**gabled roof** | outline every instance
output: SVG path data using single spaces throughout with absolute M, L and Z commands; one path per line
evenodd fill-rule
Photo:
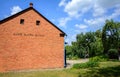
M 54 24 L 41 14 L 35 9 L 32 7 L 28 7 L 30 8 L 24 9 L 24 10 L 17 13 L 13 15 L 2 20 L 0 20 L 0 24 L 1 24 L 10 20 L 26 12 L 30 10 L 33 10 L 41 16 L 43 17 L 41 18 L 43 18 L 51 24 L 57 29 L 63 33 L 65 35 L 67 34 L 60 29 Z

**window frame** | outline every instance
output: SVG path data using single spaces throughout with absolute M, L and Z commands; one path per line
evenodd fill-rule
M 20 24 L 24 24 L 25 20 L 24 19 L 20 19 Z
M 39 26 L 40 25 L 40 21 L 38 20 L 36 20 L 36 25 Z

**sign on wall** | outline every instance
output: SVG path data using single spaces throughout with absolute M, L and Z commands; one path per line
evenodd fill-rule
M 45 36 L 41 34 L 37 34 L 27 33 L 13 33 L 14 36 L 25 36 L 38 37 L 43 37 Z

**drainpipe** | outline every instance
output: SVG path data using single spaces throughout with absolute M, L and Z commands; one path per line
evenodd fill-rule
M 64 67 L 65 69 L 67 65 L 66 60 L 66 49 L 64 49 Z
M 66 52 L 65 45 L 68 43 L 64 41 L 64 68 L 68 67 L 67 66 L 66 57 Z

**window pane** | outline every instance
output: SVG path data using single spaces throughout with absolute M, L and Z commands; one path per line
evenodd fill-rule
M 24 19 L 21 19 L 20 22 L 20 24 L 24 24 Z
M 40 21 L 37 20 L 36 23 L 36 25 L 40 25 Z

